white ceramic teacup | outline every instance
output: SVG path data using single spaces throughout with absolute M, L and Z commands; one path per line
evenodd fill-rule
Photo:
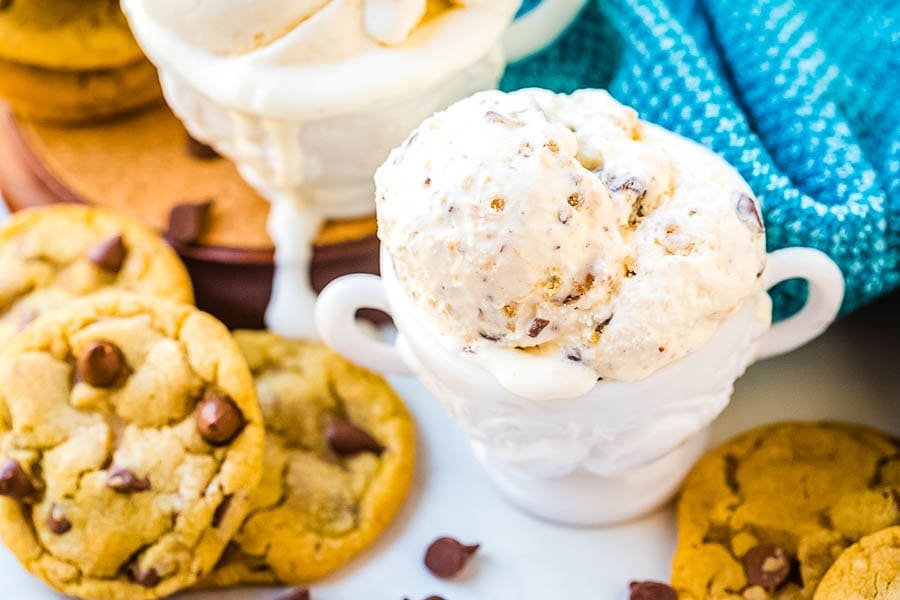
M 707 427 L 729 403 L 735 381 L 752 362 L 792 350 L 820 335 L 835 318 L 843 298 L 844 284 L 839 268 L 823 253 L 809 248 L 791 248 L 770 253 L 760 292 L 748 299 L 698 350 L 638 382 L 598 382 L 591 392 L 575 398 L 535 401 L 508 392 L 492 375 L 461 353 L 450 351 L 413 306 L 394 275 L 390 257 L 382 251 L 382 277 L 354 274 L 335 281 L 321 293 L 317 306 L 317 323 L 324 341 L 354 362 L 385 374 L 416 374 L 442 403 L 470 439 L 477 457 L 499 488 L 518 506 L 545 519 L 573 525 L 607 524 L 635 518 L 667 502 L 706 447 Z M 765 291 L 780 282 L 795 278 L 808 280 L 810 292 L 806 306 L 794 317 L 771 326 L 771 301 Z M 377 308 L 392 315 L 399 334 L 393 346 L 374 340 L 356 325 L 355 314 L 361 308 Z

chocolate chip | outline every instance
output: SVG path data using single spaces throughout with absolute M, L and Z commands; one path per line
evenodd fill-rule
M 325 431 L 326 437 L 332 450 L 337 454 L 343 456 L 353 455 L 362 452 L 371 452 L 379 455 L 384 451 L 384 447 L 366 431 L 360 428 L 347 419 L 337 419 L 328 424 Z
M 77 359 L 76 363 L 77 375 L 79 379 L 95 387 L 110 387 L 119 379 L 126 369 L 126 360 L 121 350 L 111 342 L 102 341 L 91 343 Z
M 160 583 L 161 579 L 156 569 L 152 568 L 145 570 L 140 569 L 140 568 L 136 566 L 131 568 L 131 579 L 137 584 L 144 587 L 154 587 Z
M 609 184 L 610 190 L 614 192 L 629 192 L 634 196 L 636 200 L 640 200 L 644 198 L 647 192 L 646 187 L 640 180 L 632 176 L 625 177 L 617 177 Z
M 4 496 L 16 500 L 22 500 L 34 494 L 36 490 L 28 476 L 17 461 L 10 459 L 0 469 L 0 496 Z
M 900 490 L 894 489 L 893 488 L 892 492 L 894 500 L 895 503 L 898 511 L 900 511 Z
M 218 528 L 221 524 L 222 521 L 230 506 L 233 496 L 231 495 L 226 495 L 214 512 L 211 524 L 213 528 Z
M 71 530 L 73 524 L 66 517 L 62 508 L 57 505 L 53 505 L 50 510 L 47 520 L 47 525 L 51 532 L 58 535 L 64 534 Z
M 184 244 L 191 244 L 197 241 L 203 234 L 208 226 L 211 215 L 212 200 L 198 203 L 181 203 L 173 207 L 169 215 L 168 238 L 174 242 Z
M 14 0 L 0 0 L 0 10 L 6 10 L 12 6 L 14 2 Z
M 742 562 L 748 585 L 753 586 L 759 586 L 772 593 L 787 580 L 791 572 L 792 562 L 785 551 L 781 548 L 770 544 L 761 544 L 752 549 L 744 555 Z
M 580 349 L 576 348 L 571 348 L 566 353 L 566 358 L 571 361 L 576 362 L 582 362 L 582 355 Z
M 151 484 L 148 478 L 139 478 L 132 470 L 121 468 L 112 469 L 108 474 L 106 484 L 108 487 L 119 493 L 134 493 L 147 491 L 151 489 Z
M 427 549 L 424 560 L 425 566 L 436 576 L 442 578 L 451 578 L 459 573 L 479 548 L 479 544 L 471 545 L 465 545 L 452 538 L 443 537 L 434 541 Z
M 534 338 L 538 337 L 543 330 L 549 325 L 549 321 L 545 319 L 539 318 L 535 318 L 532 322 L 529 328 L 528 333 L 529 337 Z
M 479 332 L 479 336 L 484 339 L 489 341 L 496 342 L 500 341 L 501 337 L 497 335 L 495 335 L 489 334 L 485 332 Z
M 630 585 L 630 600 L 677 600 L 677 595 L 674 589 L 668 585 L 663 583 L 652 581 L 646 581 L 642 582 L 632 582 Z
M 121 233 L 111 237 L 97 243 L 87 250 L 87 255 L 88 259 L 101 269 L 111 273 L 118 273 L 124 262 L 127 252 Z
M 743 223 L 753 232 L 759 234 L 765 232 L 765 227 L 756 200 L 751 196 L 745 193 L 738 193 L 736 204 L 736 208 L 738 216 Z
M 311 594 L 308 588 L 299 588 L 279 597 L 275 600 L 311 600 Z
M 212 147 L 194 138 L 190 134 L 186 134 L 186 149 L 189 155 L 200 160 L 211 160 L 220 158 L 219 153 Z
M 232 441 L 243 429 L 246 423 L 240 410 L 231 398 L 225 393 L 215 390 L 208 390 L 196 411 L 195 418 L 196 425 L 200 434 L 207 443 L 216 446 L 226 445 Z

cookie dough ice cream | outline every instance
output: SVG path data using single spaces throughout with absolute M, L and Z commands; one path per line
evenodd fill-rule
M 766 261 L 764 229 L 756 199 L 739 174 L 716 154 L 673 133 L 640 120 L 635 112 L 597 89 L 566 96 L 536 89 L 512 93 L 482 92 L 425 121 L 390 157 L 376 175 L 379 234 L 396 276 L 414 307 L 449 345 L 494 370 L 523 355 L 540 357 L 584 378 L 625 381 L 640 380 L 698 348 L 752 295 L 762 293 L 759 278 Z

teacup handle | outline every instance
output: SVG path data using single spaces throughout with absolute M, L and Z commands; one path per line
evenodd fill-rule
M 571 23 L 585 5 L 588 0 L 546 0 L 527 13 L 514 21 L 505 35 L 503 40 L 508 62 L 514 62 L 520 60 L 543 49 L 553 43 Z
M 408 375 L 413 373 L 394 345 L 375 340 L 361 329 L 356 318 L 357 311 L 361 309 L 376 309 L 390 314 L 391 310 L 386 291 L 380 277 L 366 274 L 354 274 L 341 277 L 328 284 L 319 295 L 315 309 L 316 324 L 322 340 L 333 349 L 353 362 L 381 374 Z
M 805 307 L 790 318 L 774 325 L 760 341 L 756 359 L 761 360 L 792 351 L 819 336 L 836 318 L 844 297 L 845 283 L 839 267 L 823 252 L 810 248 L 795 247 L 779 250 L 770 254 L 763 278 L 763 285 L 767 290 L 784 281 L 797 278 L 806 280 L 809 284 L 809 295 Z

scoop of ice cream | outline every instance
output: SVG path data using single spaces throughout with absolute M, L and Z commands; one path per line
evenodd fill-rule
M 586 366 L 603 379 L 638 380 L 698 347 L 759 288 L 758 277 L 765 263 L 765 237 L 756 201 L 740 176 L 716 154 L 677 135 L 639 120 L 637 114 L 596 89 L 565 96 L 539 90 L 524 90 L 512 94 L 484 91 L 425 121 L 389 159 L 376 174 L 379 233 L 399 281 L 420 312 L 432 321 L 442 336 L 477 356 L 480 349 L 506 348 Z
M 307 49 L 309 62 L 325 62 L 341 53 L 369 44 L 397 45 L 405 41 L 427 16 L 433 17 L 454 7 L 483 4 L 484 0 L 330 0 L 196 0 L 187 3 L 181 0 L 146 0 L 146 10 L 150 15 L 196 47 L 218 55 L 240 55 L 267 47 L 301 27 L 326 33 L 330 44 L 323 40 Z M 501 0 L 498 5 L 513 4 L 508 0 Z

